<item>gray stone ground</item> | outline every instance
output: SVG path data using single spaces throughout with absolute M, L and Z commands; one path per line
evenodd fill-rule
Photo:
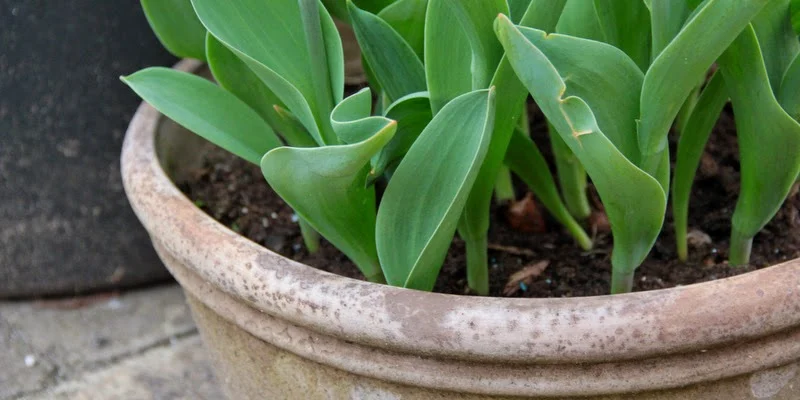
M 212 400 L 223 399 L 179 286 L 169 285 L 118 294 L 106 294 L 72 299 L 20 302 L 0 302 L 0 400 L 77 399 L 81 400 L 132 399 L 150 399 L 157 400 L 190 399 Z

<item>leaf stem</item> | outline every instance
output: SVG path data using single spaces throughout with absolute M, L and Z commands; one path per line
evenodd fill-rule
M 515 198 L 515 191 L 510 171 L 507 167 L 503 166 L 499 172 L 495 186 L 495 197 L 497 202 L 501 203 L 513 201 Z
M 298 221 L 303 239 L 308 252 L 312 254 L 318 252 L 320 245 L 320 237 L 319 233 L 315 230 L 304 220 L 301 217 Z
M 586 173 L 579 161 L 556 131 L 554 127 L 548 121 L 548 131 L 550 135 L 552 148 L 556 166 L 560 189 L 566 206 L 570 213 L 576 218 L 582 220 L 588 218 L 591 213 L 591 209 L 586 191 L 587 181 Z
M 729 263 L 733 266 L 743 266 L 748 264 L 752 247 L 753 237 L 749 235 L 742 234 L 739 230 L 734 227 L 731 234 L 729 252 Z
M 489 294 L 488 261 L 488 242 L 486 234 L 478 238 L 464 238 L 466 247 L 467 263 L 467 279 L 469 288 L 478 294 L 485 296 Z
M 377 266 L 373 266 L 372 269 L 377 269 L 377 272 L 368 275 L 364 274 L 369 282 L 381 284 L 386 284 L 386 280 L 384 275 L 382 271 Z
M 612 273 L 611 294 L 617 294 L 628 293 L 632 291 L 633 285 L 634 271 L 626 272 L 616 269 L 614 269 Z

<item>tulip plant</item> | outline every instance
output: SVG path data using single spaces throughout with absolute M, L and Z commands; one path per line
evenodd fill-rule
M 753 236 L 774 216 L 800 174 L 800 43 L 792 25 L 792 0 L 228 0 L 141 0 L 152 27 L 166 47 L 179 56 L 205 59 L 217 83 L 166 68 L 148 68 L 122 79 L 140 96 L 170 118 L 225 149 L 261 167 L 267 182 L 298 214 L 309 251 L 318 245 L 317 232 L 346 254 L 371 281 L 431 291 L 455 233 L 466 242 L 468 284 L 478 294 L 488 294 L 487 237 L 491 200 L 510 197 L 509 170 L 519 177 L 584 250 L 593 246 L 581 223 L 591 211 L 586 196 L 587 175 L 596 188 L 609 219 L 614 240 L 611 293 L 631 291 L 634 271 L 647 256 L 663 226 L 671 187 L 679 254 L 685 259 L 688 204 L 694 174 L 715 121 L 730 98 L 735 112 L 741 162 L 741 191 L 731 225 L 730 263 L 747 264 Z M 334 17 L 350 24 L 356 35 L 370 87 L 344 98 L 344 53 Z M 526 100 L 529 93 L 547 118 L 557 170 L 556 180 L 527 129 Z M 680 136 L 671 185 L 668 134 L 674 125 Z M 386 181 L 386 189 L 378 203 L 374 183 Z

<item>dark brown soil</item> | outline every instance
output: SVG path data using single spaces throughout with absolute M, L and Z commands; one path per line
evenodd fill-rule
M 711 138 L 693 189 L 689 225 L 698 239 L 690 247 L 689 261 L 683 262 L 677 260 L 671 214 L 667 218 L 663 232 L 645 263 L 637 270 L 634 290 L 639 291 L 665 288 L 724 278 L 800 257 L 800 213 L 800 197 L 795 191 L 772 221 L 754 241 L 750 267 L 732 267 L 726 264 L 731 216 L 736 202 L 739 176 L 736 138 L 731 114 L 728 109 L 721 118 Z M 512 228 L 521 226 L 519 213 L 508 214 L 508 205 L 495 205 L 492 209 L 489 258 L 492 296 L 567 297 L 602 295 L 609 292 L 611 240 L 602 212 L 595 215 L 588 229 L 595 234 L 595 248 L 587 252 L 580 249 L 545 212 L 545 232 L 538 225 L 532 232 L 521 232 Z M 324 240 L 318 253 L 310 254 L 306 251 L 292 211 L 267 185 L 258 168 L 216 148 L 207 157 L 204 167 L 196 171 L 194 180 L 180 184 L 183 190 L 205 212 L 237 232 L 285 256 L 323 270 L 363 280 L 362 275 L 345 256 Z M 455 294 L 470 294 L 466 285 L 464 244 L 455 237 L 434 291 Z M 542 151 L 550 158 L 549 145 L 541 116 L 532 110 L 532 133 Z M 506 286 L 512 276 L 527 267 L 531 274 L 521 285 L 517 283 Z M 518 199 L 523 199 L 527 191 L 524 185 L 517 182 Z M 534 216 L 535 226 L 542 220 Z

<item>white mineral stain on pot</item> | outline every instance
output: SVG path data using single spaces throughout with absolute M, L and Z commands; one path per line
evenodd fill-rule
M 754 373 L 750 379 L 751 392 L 756 399 L 769 399 L 776 395 L 797 375 L 799 364 L 795 363 L 784 366 L 758 372 Z

